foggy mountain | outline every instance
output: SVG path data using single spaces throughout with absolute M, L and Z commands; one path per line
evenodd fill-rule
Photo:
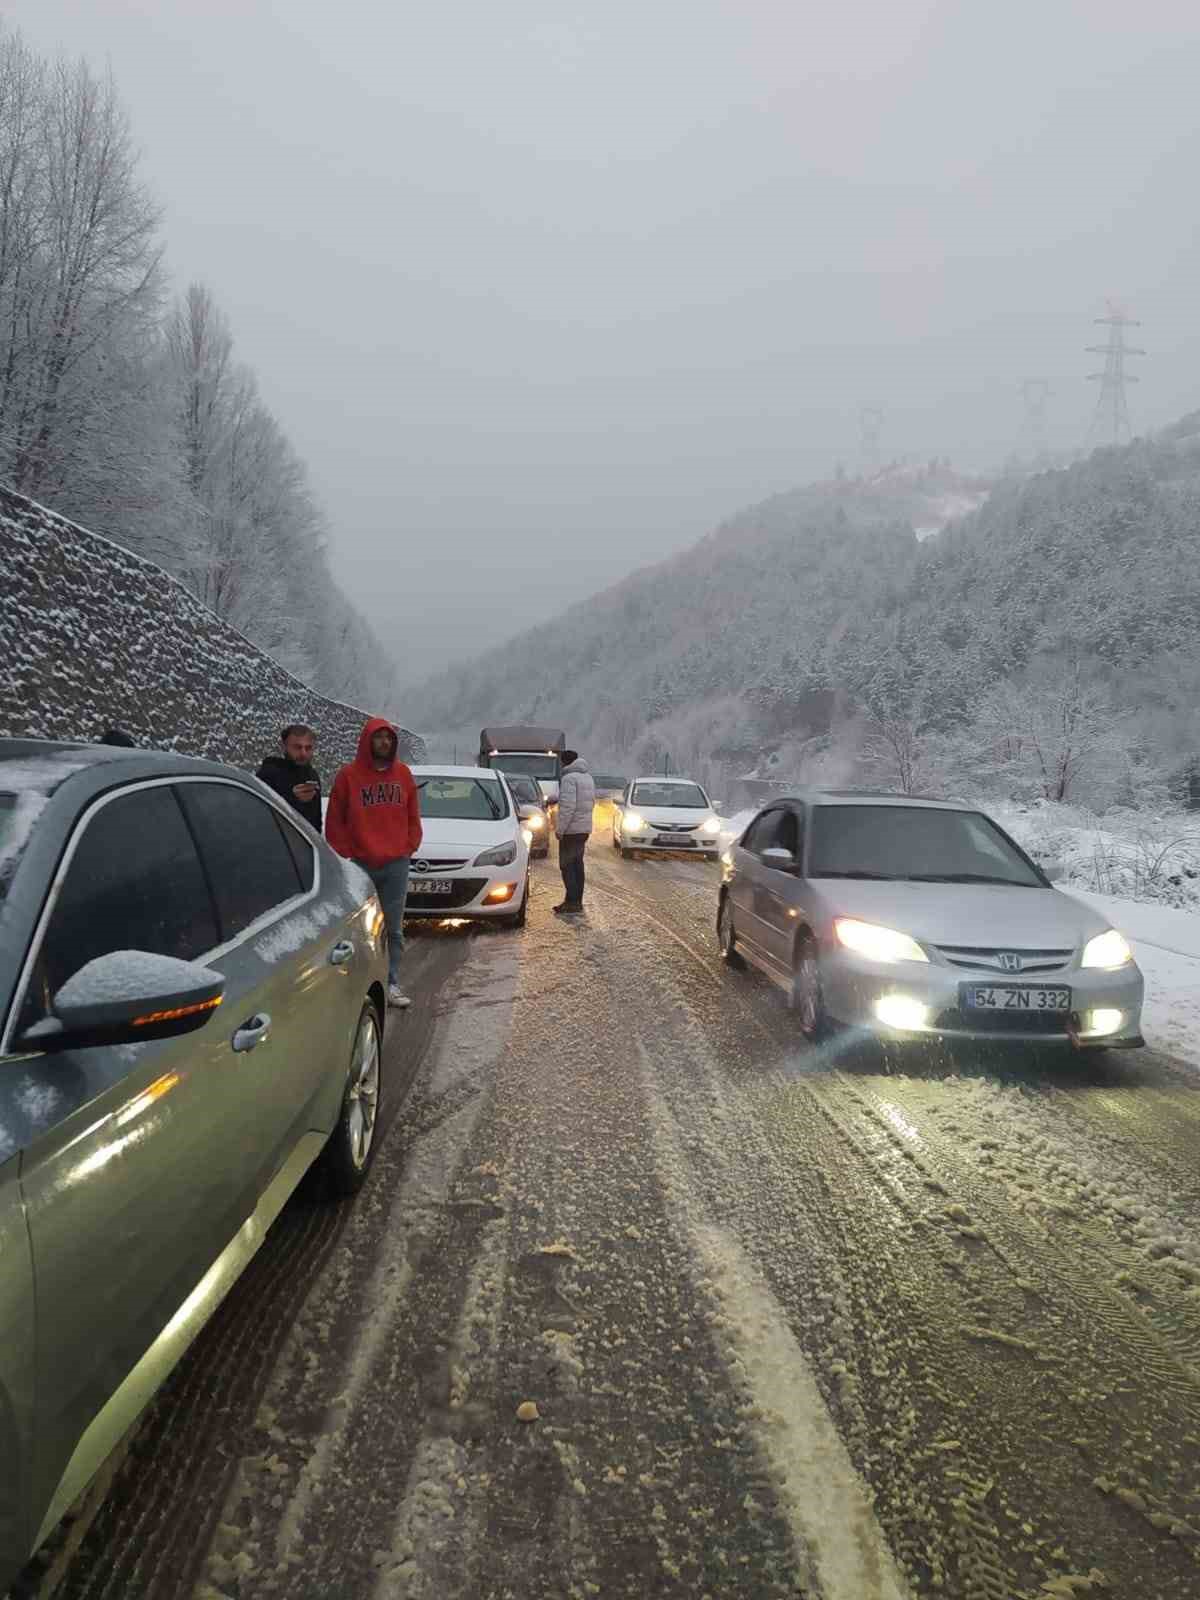
M 671 763 L 744 772 L 773 751 L 778 769 L 796 771 L 806 744 L 835 734 L 868 708 L 897 707 L 929 727 L 964 726 L 997 683 L 1053 679 L 1068 663 L 1116 707 L 1139 706 L 1141 733 L 1164 753 L 1197 745 L 1196 697 L 1187 687 L 1200 673 L 1196 626 L 1200 588 L 1196 557 L 1200 510 L 1200 416 L 1198 412 L 1154 437 L 1034 476 L 987 483 L 959 476 L 944 462 L 809 485 L 747 508 L 683 554 L 646 569 L 495 650 L 412 691 L 405 713 L 444 758 L 453 739 L 461 756 L 484 723 L 527 720 L 562 725 L 595 760 L 628 771 Z

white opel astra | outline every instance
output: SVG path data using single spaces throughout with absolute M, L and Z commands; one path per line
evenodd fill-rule
M 502 773 L 485 768 L 423 765 L 412 769 L 419 796 L 424 839 L 411 864 L 406 916 L 498 921 L 513 927 L 525 926 L 529 893 L 529 837 L 520 809 Z

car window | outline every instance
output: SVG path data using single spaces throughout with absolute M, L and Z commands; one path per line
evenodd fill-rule
M 316 855 L 313 847 L 290 822 L 275 810 L 273 814 L 291 854 L 300 878 L 302 888 L 306 892 L 314 887 Z
M 708 809 L 708 802 L 701 788 L 694 783 L 670 782 L 640 782 L 634 788 L 631 803 L 635 806 L 699 809 Z
M 420 797 L 422 817 L 490 821 L 500 820 L 509 814 L 508 800 L 499 780 L 430 774 L 421 774 L 415 778 Z
M 755 853 L 760 853 L 773 844 L 779 823 L 780 812 L 777 808 L 765 812 L 752 822 L 742 840 L 742 847 Z
M 785 849 L 794 857 L 800 856 L 800 830 L 797 815 L 789 808 L 781 811 L 778 815 L 778 824 L 773 842 L 774 847 Z
M 121 950 L 137 950 L 195 961 L 220 943 L 214 906 L 195 846 L 171 786 L 162 785 L 115 796 L 91 815 L 78 838 L 42 942 L 32 984 L 22 1014 L 22 1027 L 48 1014 L 50 1000 L 66 980 L 91 960 Z
M 512 793 L 520 803 L 540 804 L 542 800 L 541 790 L 535 781 L 531 778 L 506 772 L 505 775 Z
M 814 807 L 808 876 L 890 878 L 934 882 L 993 882 L 1025 887 L 1043 887 L 1042 880 L 996 826 L 983 813 L 900 806 L 856 805 Z
M 216 898 L 222 943 L 234 938 L 264 914 L 302 892 L 302 879 L 270 804 L 238 786 L 225 783 L 189 783 L 178 786 L 179 796 L 195 834 Z

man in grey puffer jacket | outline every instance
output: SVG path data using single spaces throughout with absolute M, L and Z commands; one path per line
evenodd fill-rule
M 559 915 L 581 912 L 585 883 L 584 853 L 592 829 L 595 797 L 595 783 L 588 767 L 575 750 L 562 752 L 563 765 L 555 823 L 559 844 L 559 862 L 565 890 L 564 900 L 553 908 Z

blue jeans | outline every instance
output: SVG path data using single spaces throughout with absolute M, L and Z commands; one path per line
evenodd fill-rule
M 389 983 L 396 985 L 404 946 L 403 921 L 409 882 L 410 858 L 402 856 L 380 867 L 370 867 L 361 861 L 357 863 L 371 877 L 381 904 L 388 936 L 389 956 Z

